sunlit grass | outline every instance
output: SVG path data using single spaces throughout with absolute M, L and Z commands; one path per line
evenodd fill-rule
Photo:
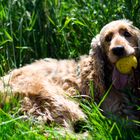
M 92 101 L 82 99 L 80 104 L 83 111 L 87 115 L 85 123 L 81 123 L 81 131 L 74 132 L 68 129 L 65 129 L 60 126 L 56 125 L 55 124 L 51 126 L 47 124 L 43 124 L 32 117 L 30 117 L 20 111 L 20 107 L 21 107 L 19 100 L 12 97 L 11 100 L 5 102 L 0 110 L 0 139 L 15 139 L 26 139 L 43 140 L 47 138 L 50 139 L 79 139 L 83 140 L 90 139 L 94 139 L 115 140 L 139 139 L 140 138 L 139 131 L 136 126 L 140 125 L 140 121 L 132 121 L 123 119 L 116 116 L 111 116 L 108 118 L 104 116 L 102 111 L 99 107 L 101 103 L 97 104 Z M 105 96 L 107 96 L 108 92 L 107 92 Z

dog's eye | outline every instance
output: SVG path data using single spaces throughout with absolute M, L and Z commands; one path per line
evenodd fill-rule
M 131 35 L 128 31 L 124 31 L 124 36 L 127 37 L 131 37 Z
M 107 42 L 110 42 L 112 39 L 112 35 L 107 35 L 105 38 L 106 43 Z

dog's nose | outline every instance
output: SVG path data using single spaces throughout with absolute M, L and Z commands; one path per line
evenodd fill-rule
M 113 48 L 112 49 L 113 54 L 117 56 L 123 56 L 125 51 L 124 46 L 118 45 L 120 46 L 117 46 Z

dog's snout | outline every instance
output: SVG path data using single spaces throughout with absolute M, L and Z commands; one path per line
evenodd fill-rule
M 119 45 L 119 46 L 114 47 L 112 50 L 113 54 L 117 56 L 123 56 L 125 51 L 125 50 L 124 46 Z

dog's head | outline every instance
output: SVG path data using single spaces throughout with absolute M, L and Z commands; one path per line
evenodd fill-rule
M 102 28 L 99 35 L 98 36 L 98 40 L 97 42 L 97 38 L 96 41 L 98 44 L 99 49 L 100 47 L 101 53 L 105 56 L 104 58 L 108 59 L 112 67 L 113 65 L 113 70 L 112 77 L 113 81 L 115 81 L 113 77 L 118 78 L 115 83 L 116 88 L 122 88 L 127 82 L 128 75 L 124 75 L 116 71 L 115 65 L 117 61 L 121 58 L 132 55 L 135 55 L 137 58 L 140 54 L 140 30 L 134 26 L 133 26 L 132 22 L 131 22 L 127 20 L 115 20 L 117 21 L 113 21 L 106 25 Z M 92 44 L 91 44 L 93 48 L 97 48 L 97 44 L 94 39 L 93 38 Z
M 115 63 L 122 57 L 128 56 L 131 55 L 135 55 L 137 56 L 140 49 L 140 32 L 138 28 L 134 27 L 130 21 L 126 20 L 116 20 L 118 21 L 114 21 L 108 24 L 103 27 L 100 33 L 100 40 L 102 48 L 101 48 L 106 55 L 110 61 L 111 63 Z

